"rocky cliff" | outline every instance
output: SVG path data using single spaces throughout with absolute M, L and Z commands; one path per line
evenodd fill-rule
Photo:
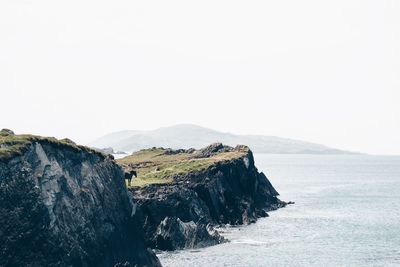
M 122 169 L 108 156 L 82 146 L 78 146 L 69 140 L 60 140 L 27 135 L 15 135 L 10 131 L 0 131 L 0 266 L 160 266 L 155 254 L 146 248 L 136 212 L 136 206 L 128 195 L 124 182 Z
M 219 144 L 214 144 L 200 150 L 181 150 L 161 149 L 155 148 L 141 151 L 118 161 L 127 169 L 137 169 L 138 177 L 130 189 L 140 208 L 140 216 L 148 245 L 161 250 L 170 250 L 205 246 L 219 243 L 225 241 L 212 227 L 221 224 L 239 225 L 253 223 L 260 217 L 266 217 L 268 211 L 282 207 L 287 204 L 277 198 L 278 194 L 265 175 L 259 172 L 255 166 L 252 152 L 246 146 L 239 146 L 233 148 Z

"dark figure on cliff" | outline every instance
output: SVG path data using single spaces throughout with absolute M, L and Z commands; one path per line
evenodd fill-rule
M 128 180 L 128 185 L 131 186 L 132 175 L 133 176 L 137 177 L 137 172 L 134 170 L 129 171 L 131 172 L 125 172 L 125 180 Z

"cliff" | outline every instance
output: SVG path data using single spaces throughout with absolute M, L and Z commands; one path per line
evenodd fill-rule
M 116 265 L 131 266 L 160 266 L 155 254 L 146 248 L 136 212 L 136 206 L 128 195 L 124 182 L 123 171 L 111 157 L 82 146 L 78 146 L 68 139 L 63 140 L 27 135 L 14 135 L 11 131 L 3 130 L 0 134 L 0 266 L 112 266 Z
M 148 245 L 153 248 L 164 250 L 170 250 L 205 246 L 219 243 L 225 240 L 214 230 L 213 226 L 223 224 L 237 225 L 253 223 L 260 217 L 266 217 L 268 211 L 282 207 L 287 204 L 277 198 L 278 194 L 265 175 L 255 167 L 253 155 L 249 148 L 245 146 L 230 147 L 219 144 L 214 144 L 200 150 L 177 150 L 157 148 L 139 151 L 118 161 L 127 170 L 134 169 L 139 173 L 130 189 L 140 209 L 140 215 Z

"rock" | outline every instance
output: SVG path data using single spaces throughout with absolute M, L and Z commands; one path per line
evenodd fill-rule
M 168 247 L 168 250 L 187 248 L 193 248 L 202 246 L 199 242 L 205 242 L 207 238 L 209 243 L 217 244 L 219 240 L 210 235 L 207 235 L 202 232 L 197 232 L 203 235 L 201 237 L 191 236 L 192 241 L 185 242 L 184 247 L 177 242 L 170 242 L 168 246 L 164 245 L 156 240 L 157 232 L 162 222 L 166 217 L 173 218 L 178 218 L 183 222 L 193 222 L 196 224 L 204 224 L 204 229 L 211 217 L 205 204 L 197 195 L 197 193 L 184 187 L 178 186 L 175 187 L 151 185 L 145 188 L 134 188 L 132 192 L 140 210 L 141 223 L 144 227 L 144 231 L 148 246 L 157 249 L 161 249 Z
M 15 135 L 13 131 L 9 129 L 4 128 L 4 130 L 3 128 L 0 132 L 0 136 Z
M 196 150 L 192 148 L 188 149 L 175 149 L 167 148 L 166 150 L 165 148 L 164 154 L 167 155 L 174 155 L 184 153 L 190 153 L 188 154 L 195 152 L 193 151 L 197 151 Z M 157 148 L 160 149 L 164 149 L 162 148 Z
M 173 155 L 181 153 L 185 153 L 186 151 L 187 150 L 181 149 L 176 149 L 176 150 L 169 148 L 167 148 L 164 153 L 166 155 Z
M 214 143 L 204 148 L 199 150 L 196 152 L 194 157 L 197 158 L 206 158 L 211 157 L 211 156 L 216 154 L 217 153 L 231 151 L 234 149 L 228 146 L 225 146 L 221 143 Z
M 257 209 L 257 217 L 261 217 L 261 218 L 265 217 L 269 217 L 268 213 L 264 210 L 263 209 L 259 209 L 258 211 Z
M 228 161 L 223 161 L 208 169 L 192 178 L 192 182 L 190 186 L 206 204 L 214 223 L 236 225 L 253 223 L 266 211 L 284 207 L 286 203 L 277 199 L 278 193 L 263 173 L 259 173 L 254 164 L 254 159 L 251 151 L 247 148 L 247 155 Z M 205 178 L 210 178 L 207 182 Z
M 166 217 L 159 225 L 153 238 L 153 241 L 156 247 L 161 250 L 172 250 L 188 248 L 192 248 L 208 246 L 217 244 L 223 242 L 224 239 L 215 231 L 210 234 L 208 230 L 206 225 L 202 224 L 197 224 L 193 221 L 187 222 L 182 222 L 179 218 L 173 217 Z
M 1 158 L 0 163 L 0 266 L 160 266 L 155 254 L 146 248 L 136 212 L 136 206 L 128 195 L 124 182 L 122 169 L 110 158 L 89 149 L 54 140 L 30 136 L 24 142 L 24 148 L 17 154 Z
M 193 148 L 189 148 L 188 150 L 187 148 L 187 153 L 191 154 L 195 152 L 196 150 Z

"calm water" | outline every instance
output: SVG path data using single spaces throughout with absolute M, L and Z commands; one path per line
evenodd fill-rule
M 163 266 L 338 266 L 400 266 L 400 157 L 368 156 L 323 156 L 301 155 L 265 155 L 259 154 L 255 156 L 257 167 L 266 173 L 272 183 L 281 195 L 282 200 L 293 201 L 297 204 L 270 213 L 270 218 L 261 219 L 255 224 L 249 226 L 226 229 L 224 235 L 230 239 L 230 243 L 214 246 L 205 249 L 159 254 Z

